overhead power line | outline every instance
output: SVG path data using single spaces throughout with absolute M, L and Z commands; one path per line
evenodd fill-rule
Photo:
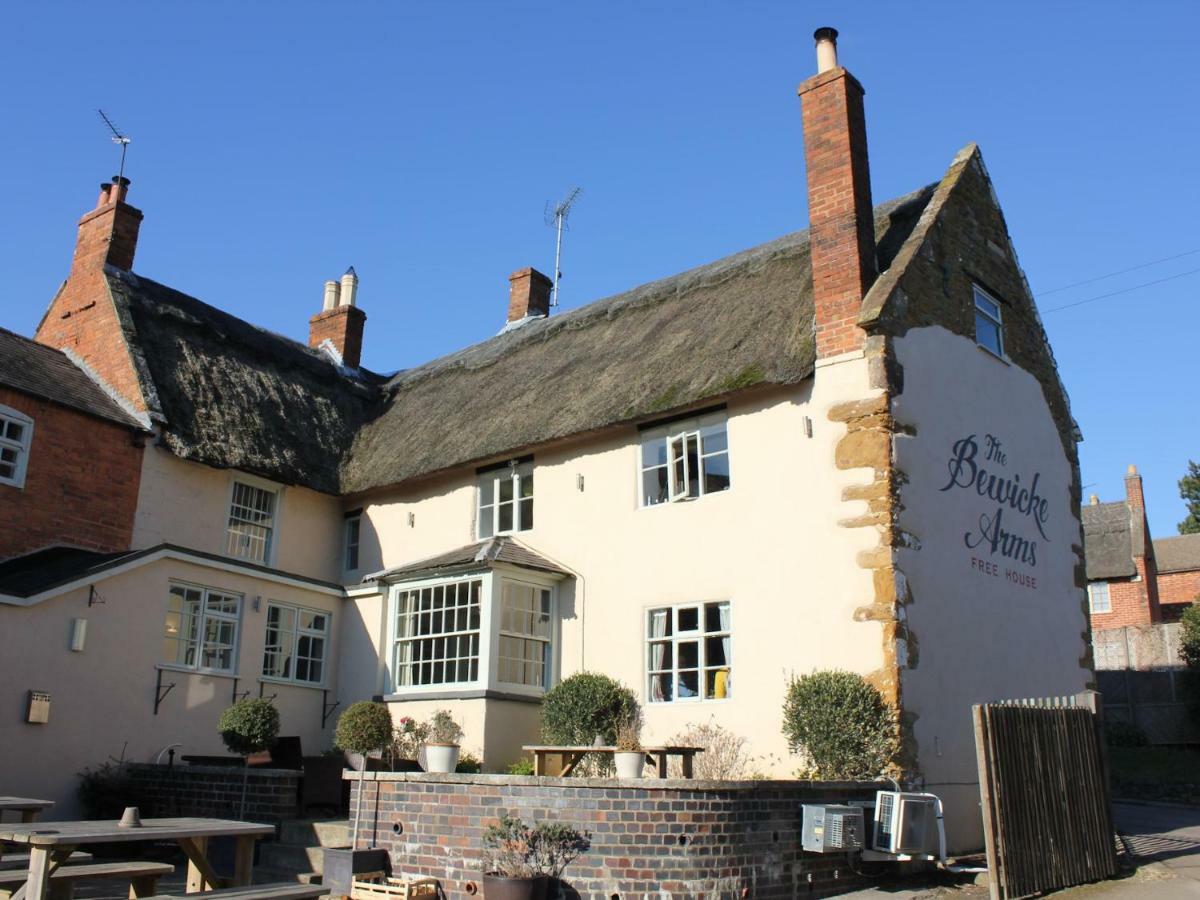
M 1147 287 L 1175 280 L 1184 277 L 1200 273 L 1200 267 L 1169 276 L 1140 284 L 1055 307 L 1043 310 L 1044 313 L 1055 312 L 1094 302 L 1100 300 L 1128 293 Z
M 1038 296 L 1042 297 L 1077 287 L 1089 284 L 1170 261 L 1200 253 L 1200 247 L 1174 255 L 1144 263 L 1106 274 L 1065 285 L 1049 290 L 1036 292 Z

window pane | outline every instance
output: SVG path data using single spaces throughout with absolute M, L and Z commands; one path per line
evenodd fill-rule
M 696 671 L 679 672 L 679 691 L 678 695 L 681 699 L 699 696 L 699 673 Z
M 974 293 L 975 304 L 978 309 L 987 313 L 992 319 L 997 320 L 1001 318 L 998 304 L 994 302 L 977 289 Z
M 513 530 L 513 503 L 502 503 L 497 509 L 498 514 L 497 529 L 498 532 L 508 532 Z
M 704 478 L 704 493 L 708 494 L 722 491 L 728 489 L 730 485 L 728 454 L 723 453 L 703 458 Z
M 519 530 L 529 530 L 533 528 L 534 523 L 533 498 L 520 501 L 520 517 Z
M 708 669 L 705 673 L 705 698 L 710 699 L 726 699 L 731 693 L 730 673 L 728 667 L 718 669 Z
M 725 654 L 725 642 L 729 639 L 722 637 L 711 637 L 706 639 L 705 644 L 705 662 L 708 667 L 720 667 L 726 665 L 728 661 Z
M 697 607 L 686 607 L 678 610 L 678 630 L 682 632 L 691 631 L 696 631 L 699 626 L 699 613 Z
M 668 494 L 668 469 L 665 465 L 660 467 L 645 470 L 642 475 L 643 505 L 649 506 L 665 502 L 669 499 Z
M 657 466 L 665 466 L 667 462 L 667 444 L 665 439 L 660 437 L 645 439 L 642 445 L 642 467 L 647 468 Z
M 998 324 L 980 312 L 976 312 L 976 342 L 1000 356 L 1002 349 L 1001 345 L 1000 328 Z
M 520 491 L 519 496 L 522 498 L 533 498 L 533 491 L 534 477 L 532 471 L 528 471 L 520 476 Z
M 726 451 L 728 447 L 725 423 L 715 424 L 702 427 L 700 432 L 702 441 L 702 452 L 707 454 Z
M 514 491 L 513 479 L 510 477 L 504 477 L 499 480 L 498 489 L 499 498 L 500 503 L 513 501 Z
M 480 505 L 493 505 L 495 501 L 494 474 L 488 474 L 481 477 L 479 482 L 480 500 Z
M 488 506 L 480 507 L 479 518 L 479 538 L 487 538 L 493 536 L 494 523 L 493 519 L 494 515 L 494 506 Z
M 686 439 L 687 470 L 688 476 L 687 495 L 694 498 L 700 496 L 699 461 L 699 439 L 697 434 L 689 434 Z
M 689 669 L 699 667 L 699 645 L 697 641 L 685 641 L 678 643 L 677 648 L 679 661 L 678 663 L 679 667 Z
M 5 437 L 15 442 L 21 442 L 24 431 L 24 425 L 13 421 L 7 421 L 5 431 Z

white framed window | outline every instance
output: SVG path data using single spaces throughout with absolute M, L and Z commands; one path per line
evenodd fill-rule
M 647 700 L 653 703 L 727 699 L 732 693 L 730 601 L 714 601 L 650 609 L 646 615 L 647 681 Z
M 482 539 L 502 534 L 530 530 L 534 524 L 534 481 L 532 460 L 512 460 L 504 466 L 481 471 L 478 476 L 478 537 Z
M 699 417 L 670 423 L 645 430 L 641 435 L 640 482 L 640 502 L 643 507 L 691 499 L 728 490 L 731 486 L 728 442 L 725 413 L 721 411 Z
M 1108 581 L 1095 581 L 1088 584 L 1088 593 L 1091 612 L 1096 613 L 1111 613 L 1110 587 Z
M 497 680 L 502 683 L 547 689 L 551 670 L 552 612 L 552 591 L 548 588 L 503 579 L 502 583 L 499 628 L 499 647 Z
M 1004 345 L 1002 316 L 1000 303 L 975 284 L 973 287 L 974 299 L 976 335 L 977 344 L 1000 357 L 1004 357 Z
M 344 522 L 343 551 L 343 567 L 345 572 L 357 572 L 360 566 L 359 557 L 362 518 L 361 514 L 355 514 L 347 517 Z
M 268 563 L 271 557 L 275 527 L 278 490 L 265 487 L 240 480 L 234 480 L 233 485 L 226 539 L 226 551 L 228 555 L 264 564 Z
M 325 611 L 311 609 L 270 601 L 267 607 L 267 622 L 262 673 L 264 677 L 320 685 L 324 680 L 331 614 Z
M 162 663 L 203 671 L 233 673 L 236 669 L 239 624 L 242 595 L 188 584 L 170 583 L 169 588 L 162 657 Z
M 396 689 L 436 685 L 460 685 L 478 681 L 480 672 L 481 608 L 484 579 L 476 577 L 398 590 L 395 596 L 393 632 L 393 684 Z
M 23 489 L 25 479 L 34 423 L 31 418 L 9 407 L 0 405 L 0 483 Z

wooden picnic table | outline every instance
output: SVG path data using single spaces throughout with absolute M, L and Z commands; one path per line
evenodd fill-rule
M 19 812 L 21 823 L 33 823 L 41 813 L 55 805 L 53 801 L 7 796 L 0 796 L 0 818 L 5 811 Z
M 559 774 L 563 777 L 569 776 L 583 759 L 591 753 L 614 754 L 619 749 L 615 746 L 593 745 L 565 746 L 543 745 L 525 745 L 523 749 L 534 754 L 534 774 L 540 776 L 546 774 L 546 758 L 550 756 L 560 756 L 564 762 Z M 683 777 L 689 779 L 693 778 L 693 761 L 696 753 L 705 752 L 703 747 L 683 746 L 658 746 L 642 748 L 648 762 L 656 766 L 658 777 L 663 778 L 668 777 L 668 759 L 673 756 L 678 756 L 681 760 Z
M 224 886 L 207 859 L 207 843 L 211 837 L 236 836 L 233 887 L 251 884 L 254 843 L 258 838 L 274 834 L 274 826 L 247 822 L 205 818 L 143 819 L 141 827 L 120 827 L 115 820 L 0 825 L 0 840 L 28 846 L 30 858 L 27 881 L 11 895 L 10 900 L 45 900 L 50 875 L 81 845 L 150 841 L 175 840 L 188 858 L 187 893 L 195 893 Z

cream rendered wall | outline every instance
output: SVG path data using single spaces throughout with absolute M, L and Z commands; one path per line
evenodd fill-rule
M 258 577 L 164 559 L 95 583 L 103 603 L 89 607 L 86 587 L 30 607 L 0 606 L 0 793 L 51 799 L 57 804 L 48 818 L 72 818 L 81 813 L 74 798 L 77 772 L 115 757 L 149 763 L 169 744 L 179 744 L 176 754 L 227 754 L 216 730 L 219 714 L 231 703 L 234 678 L 165 670 L 163 684 L 176 683 L 154 716 L 156 668 L 162 648 L 168 584 L 172 579 L 243 594 L 239 639 L 238 690 L 259 696 L 268 599 L 332 612 L 330 652 L 336 647 L 345 616 L 338 596 L 264 581 Z M 326 729 L 321 729 L 322 693 L 318 688 L 264 681 L 263 689 L 280 711 L 283 735 L 299 735 L 305 753 L 313 756 L 330 747 L 334 716 Z M 26 695 L 30 688 L 52 694 L 49 724 L 24 724 Z M 86 645 L 82 653 L 69 650 L 73 619 L 87 619 Z M 336 674 L 329 668 L 330 699 L 338 696 Z M 261 598 L 260 609 L 253 610 L 254 598 Z
M 342 580 L 342 508 L 339 499 L 304 488 L 281 485 L 231 470 L 222 470 L 178 458 L 163 447 L 155 445 L 145 451 L 133 536 L 133 549 L 139 549 L 165 542 L 224 556 L 232 483 L 235 477 L 280 490 L 274 552 L 267 564 L 276 569 L 330 581 Z
M 944 798 L 952 850 L 982 846 L 971 704 L 1013 698 L 1073 694 L 1085 688 L 1091 673 L 1081 666 L 1087 624 L 1082 608 L 1082 591 L 1074 585 L 1080 524 L 1071 503 L 1072 469 L 1038 383 L 1031 375 L 939 326 L 911 330 L 894 345 L 904 372 L 904 390 L 894 402 L 896 421 L 915 428 L 915 436 L 896 437 L 897 465 L 909 478 L 902 490 L 899 524 L 915 540 L 898 554 L 898 564 L 912 593 L 906 616 L 920 652 L 901 673 L 904 709 L 916 715 L 914 733 L 928 789 Z M 955 442 L 974 434 L 978 465 L 1029 487 L 1036 472 L 1039 492 L 1047 501 L 1043 538 L 1034 519 L 1006 506 L 1001 517 L 1001 528 L 1036 543 L 1034 561 L 1006 558 L 1001 550 L 992 553 L 988 540 L 971 549 L 994 518 L 999 504 L 968 488 L 948 486 Z M 999 440 L 1003 459 L 985 460 L 988 434 Z
M 838 471 L 834 465 L 834 447 L 846 428 L 827 419 L 831 405 L 872 396 L 865 361 L 859 355 L 819 369 L 815 379 L 795 388 L 730 403 L 728 421 L 732 489 L 691 502 L 638 508 L 640 441 L 636 430 L 535 454 L 535 528 L 515 535 L 520 542 L 579 575 L 559 594 L 562 631 L 559 651 L 563 677 L 583 669 L 603 671 L 626 682 L 645 703 L 645 610 L 659 606 L 718 599 L 731 600 L 733 696 L 727 700 L 646 705 L 646 740 L 659 741 L 710 717 L 750 740 L 758 769 L 788 775 L 794 768 L 780 732 L 780 712 L 787 675 L 830 666 L 870 673 L 883 665 L 880 624 L 853 622 L 853 611 L 873 599 L 872 574 L 856 565 L 856 554 L 877 544 L 875 530 L 839 528 L 839 520 L 865 513 L 865 502 L 842 502 L 842 488 L 871 481 L 872 471 Z M 473 473 L 463 473 L 414 493 L 368 500 L 364 504 L 363 570 L 394 567 L 474 542 L 475 482 Z M 378 690 L 360 668 L 352 684 L 348 663 L 342 659 L 345 692 L 365 696 Z M 488 769 L 502 768 L 512 760 L 499 753 L 499 731 L 488 724 Z M 524 733 L 508 747 L 536 738 L 536 717 L 522 716 L 513 725 Z M 804 417 L 812 418 L 813 438 L 805 436 Z M 467 745 L 479 737 L 468 732 Z

